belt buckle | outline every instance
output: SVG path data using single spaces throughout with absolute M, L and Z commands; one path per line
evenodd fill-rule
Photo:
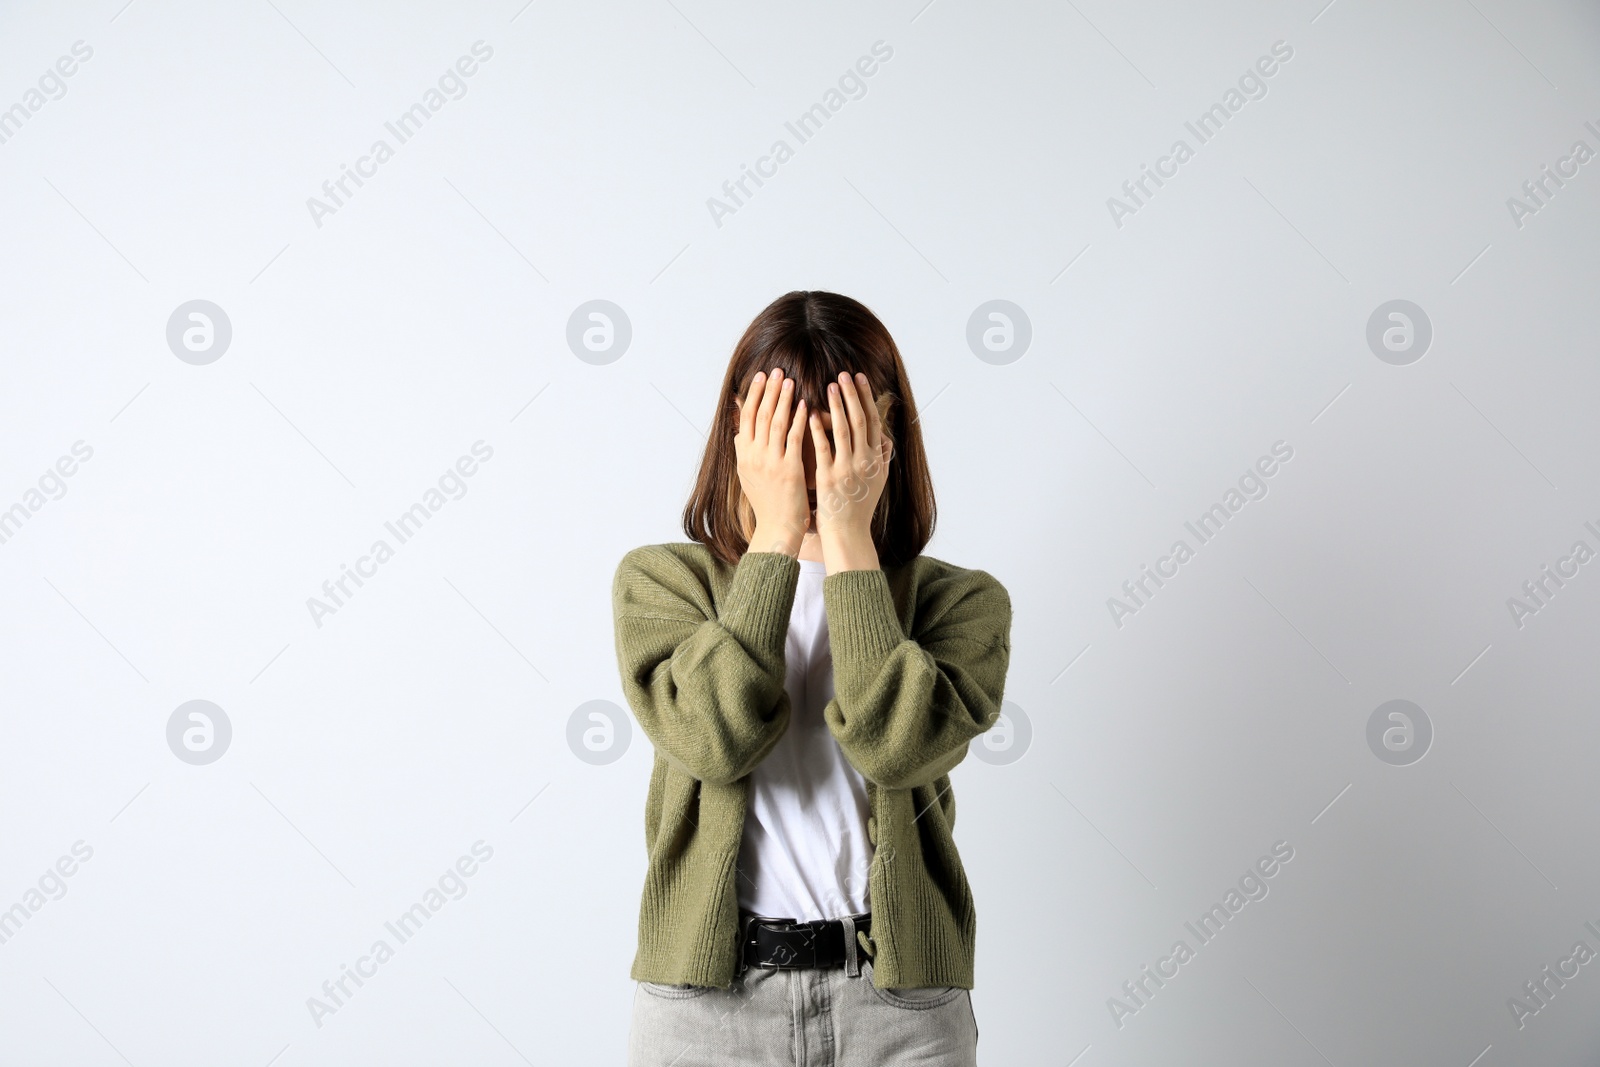
M 788 933 L 811 925 L 804 923 L 800 923 L 793 917 L 770 917 L 751 915 L 747 918 L 746 935 L 745 940 L 748 952 L 750 948 L 759 949 L 760 943 L 758 931 L 764 929 L 777 933 Z M 790 968 L 805 965 L 794 963 L 799 955 L 791 946 L 781 943 L 774 948 L 774 962 L 757 959 L 757 965 L 769 968 Z
M 777 929 L 795 925 L 795 918 L 775 918 L 748 912 L 744 917 L 744 936 L 740 937 L 744 946 L 739 954 L 741 965 L 740 974 L 749 966 L 750 955 L 760 955 L 760 951 L 752 953 L 752 949 L 759 950 L 762 943 L 756 933 L 762 929 L 773 929 L 774 933 L 779 933 Z M 785 963 L 768 963 L 762 960 L 757 960 L 756 966 L 767 968 L 782 967 Z M 789 957 L 794 959 L 794 949 L 790 949 L 789 945 L 777 945 L 780 951 L 789 953 Z

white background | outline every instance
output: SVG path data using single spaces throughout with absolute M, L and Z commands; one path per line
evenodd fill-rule
M 1580 2 L 929 3 L 752 5 L 665 0 L 615 4 L 109 1 L 0 7 L 0 109 L 19 102 L 78 40 L 94 53 L 0 148 L 3 391 L 0 395 L 0 507 L 28 511 L 0 548 L 0 909 L 17 904 L 80 839 L 94 854 L 0 946 L 0 1063 L 89 1065 L 621 1063 L 626 1042 L 651 748 L 636 726 L 620 760 L 591 766 L 567 745 L 568 718 L 586 700 L 620 701 L 608 594 L 616 561 L 634 545 L 674 540 L 731 346 L 757 311 L 788 289 L 833 289 L 868 303 L 898 339 L 921 406 L 941 519 L 929 554 L 997 575 L 1016 605 L 1007 697 L 1033 725 L 1022 759 L 959 766 L 957 838 L 979 907 L 976 1006 L 986 1064 L 1582 1064 L 1600 1052 L 1600 963 L 1591 963 L 1520 1029 L 1506 1002 L 1600 923 L 1594 768 L 1600 565 L 1590 563 L 1519 628 L 1506 602 L 1600 523 L 1595 303 L 1600 161 L 1589 163 L 1519 228 L 1506 201 L 1600 125 L 1600 12 Z M 1107 1005 L 1278 840 L 1296 849 L 1271 886 L 1121 1027 Z M 1135 616 L 1116 626 L 1106 605 L 1279 440 L 1294 456 Z M 480 439 L 494 455 L 338 612 L 315 623 L 307 604 Z M 307 1004 L 480 839 L 494 857 L 320 1027 Z M 364 186 L 318 225 L 306 205 L 480 39 L 494 54 Z M 1280 40 L 1294 56 L 1120 228 L 1106 205 Z M 1425 759 L 1392 767 L 1367 746 L 1367 718 L 1392 698 L 1423 707 L 1435 732 Z M 1423 358 L 1397 367 L 1367 347 L 1367 318 L 1393 298 L 1421 305 L 1434 332 Z M 966 345 L 967 318 L 992 298 L 1023 307 L 1034 335 L 1021 359 L 993 366 Z M 167 747 L 168 718 L 195 698 L 224 708 L 234 736 L 217 762 L 193 767 Z M 564 339 L 573 309 L 599 298 L 625 309 L 633 343 L 605 366 L 579 360 Z M 194 298 L 221 306 L 234 334 L 220 359 L 192 366 L 167 347 L 168 316 Z M 808 144 L 784 130 L 880 40 L 894 53 Z M 782 137 L 796 156 L 719 227 L 705 202 Z M 57 498 L 29 511 L 27 492 L 80 439 L 93 449 Z

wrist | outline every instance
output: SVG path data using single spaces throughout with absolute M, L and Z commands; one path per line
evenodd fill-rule
M 778 552 L 796 558 L 800 551 L 803 532 L 790 529 L 781 524 L 776 529 L 764 526 L 758 523 L 750 536 L 747 551 L 758 552 Z
M 822 530 L 820 537 L 827 574 L 850 570 L 880 570 L 880 561 L 870 531 L 850 529 L 834 531 Z

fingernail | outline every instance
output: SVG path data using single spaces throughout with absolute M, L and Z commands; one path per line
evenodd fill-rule
M 754 379 L 756 381 L 762 381 L 765 377 L 765 372 L 759 371 L 755 374 Z

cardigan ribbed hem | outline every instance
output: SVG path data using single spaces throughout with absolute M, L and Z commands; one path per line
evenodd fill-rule
M 729 609 L 718 618 L 721 624 L 743 644 L 754 652 L 782 658 L 800 569 L 796 558 L 780 552 L 746 552 L 735 569 L 728 596 Z
M 824 579 L 823 590 L 836 690 L 850 693 L 860 684 L 870 681 L 874 668 L 882 658 L 905 639 L 885 572 L 881 569 L 837 571 Z

